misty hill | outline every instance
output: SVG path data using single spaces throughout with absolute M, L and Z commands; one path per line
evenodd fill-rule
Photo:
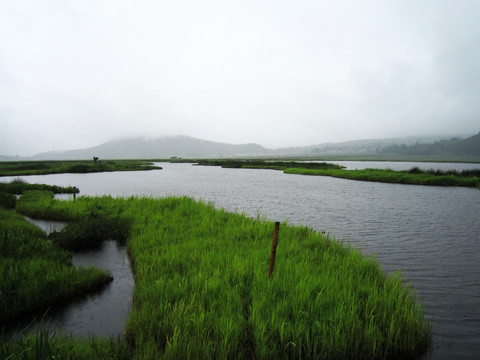
M 14 161 L 21 161 L 25 159 L 17 155 L 13 156 L 8 156 L 0 155 L 0 160 L 1 162 Z
M 386 146 L 379 151 L 384 154 L 397 154 L 411 156 L 428 156 L 439 155 L 443 156 L 447 155 L 452 156 L 464 155 L 475 156 L 480 156 L 480 131 L 478 134 L 465 139 L 455 138 L 448 140 L 442 140 L 429 144 L 416 143 L 412 145 L 408 145 L 404 144 L 400 145 L 394 145 Z
M 89 159 L 95 156 L 105 159 L 164 159 L 173 157 L 192 158 L 248 157 L 283 156 L 311 156 L 327 154 L 350 154 L 355 153 L 359 154 L 374 153 L 381 147 L 394 144 L 412 144 L 419 141 L 426 141 L 430 139 L 417 137 L 379 140 L 361 140 L 338 143 L 332 143 L 310 146 L 283 148 L 272 150 L 257 144 L 249 144 L 235 145 L 204 140 L 186 136 L 172 136 L 152 139 L 138 138 L 131 138 L 106 142 L 98 146 L 77 150 L 58 151 L 44 153 L 33 156 L 34 160 L 69 160 Z
M 66 160 L 89 159 L 95 156 L 106 159 L 162 159 L 173 157 L 196 158 L 227 157 L 255 156 L 268 154 L 269 150 L 257 144 L 248 144 L 234 145 L 198 139 L 186 136 L 172 136 L 153 139 L 137 138 L 132 138 L 107 142 L 98 146 L 88 148 L 79 150 L 73 150 L 50 152 L 35 155 L 32 159 L 39 160 Z
M 374 154 L 379 152 L 384 147 L 395 145 L 408 145 L 418 143 L 429 143 L 442 138 L 438 137 L 426 137 L 413 136 L 409 137 L 394 138 L 382 139 L 374 139 L 356 140 L 338 143 L 329 143 L 311 146 L 304 149 L 313 155 L 344 154 Z
M 459 159 L 466 154 L 471 154 L 477 158 L 480 156 L 478 149 L 479 134 L 466 139 L 455 138 L 450 140 L 444 140 L 440 137 L 406 137 L 400 138 L 360 140 L 337 143 L 327 143 L 315 145 L 275 149 L 269 149 L 257 144 L 247 144 L 235 145 L 204 140 L 186 136 L 179 136 L 161 137 L 152 139 L 138 138 L 131 138 L 106 142 L 98 146 L 77 150 L 71 150 L 42 153 L 28 158 L 12 158 L 3 160 L 70 160 L 91 159 L 94 155 L 104 159 L 165 159 L 173 157 L 190 158 L 255 157 L 308 157 L 348 156 L 352 155 L 358 157 L 365 156 L 373 158 L 392 155 L 406 157 L 411 156 L 415 158 L 422 155 L 435 154 L 440 158 L 446 154 L 451 154 L 449 160 Z

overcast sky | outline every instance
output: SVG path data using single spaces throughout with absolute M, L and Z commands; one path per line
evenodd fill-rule
M 477 134 L 480 129 L 480 1 L 473 0 L 285 1 L 279 0 L 205 1 L 47 0 L 0 0 L 0 155 L 31 155 L 38 152 L 89 147 L 120 137 L 141 136 L 187 135 L 209 140 L 232 143 L 255 142 L 270 148 L 309 145 L 359 139 L 422 135 Z

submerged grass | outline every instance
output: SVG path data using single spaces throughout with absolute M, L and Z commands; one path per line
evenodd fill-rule
M 212 205 L 182 197 L 158 199 L 144 198 L 114 199 L 109 197 L 95 198 L 80 197 L 74 202 L 63 202 L 35 193 L 27 193 L 17 206 L 20 211 L 55 218 L 81 219 L 100 207 L 102 213 L 119 215 L 129 223 L 127 243 L 136 279 L 132 310 L 126 328 L 125 340 L 131 350 L 133 359 L 226 358 L 288 359 L 292 358 L 319 359 L 386 359 L 416 356 L 426 351 L 430 343 L 430 327 L 410 288 L 404 285 L 399 275 L 390 276 L 383 273 L 374 258 L 366 258 L 357 251 L 308 228 L 283 224 L 280 229 L 276 266 L 272 278 L 268 279 L 268 265 L 274 223 L 216 209 Z

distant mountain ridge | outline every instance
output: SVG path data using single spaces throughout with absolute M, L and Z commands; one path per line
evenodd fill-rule
M 380 156 L 384 154 L 397 154 L 410 156 L 429 155 L 429 154 L 442 155 L 441 148 L 445 154 L 480 156 L 480 133 L 471 137 L 464 139 L 457 138 L 449 140 L 441 140 L 443 137 L 409 137 L 385 139 L 373 139 L 349 141 L 340 143 L 327 143 L 315 145 L 273 149 L 269 149 L 254 143 L 236 145 L 211 141 L 185 136 L 169 136 L 150 139 L 137 137 L 109 141 L 97 146 L 83 149 L 47 152 L 38 154 L 31 157 L 0 157 L 0 161 L 41 160 L 81 160 L 90 159 L 95 156 L 105 159 L 166 159 L 174 157 L 181 158 L 259 157 L 304 156 L 347 156 L 351 155 L 360 156 Z
M 386 154 L 394 154 L 409 155 L 422 156 L 445 155 L 461 155 L 480 156 L 480 131 L 478 134 L 465 139 L 455 138 L 437 141 L 431 144 L 424 144 L 418 143 L 411 145 L 392 145 L 382 148 L 380 152 Z
M 258 144 L 244 144 L 238 145 L 221 143 L 184 136 L 173 136 L 153 139 L 137 138 L 130 138 L 119 140 L 113 140 L 97 146 L 79 150 L 73 150 L 50 152 L 35 155 L 32 159 L 39 160 L 67 160 L 88 159 L 94 156 L 107 159 L 167 159 L 173 157 L 199 158 L 204 157 L 218 157 L 229 156 L 227 157 L 265 155 L 269 150 Z

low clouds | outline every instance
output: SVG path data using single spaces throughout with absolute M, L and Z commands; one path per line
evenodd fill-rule
M 154 136 L 182 134 L 218 141 L 237 143 L 256 142 L 269 147 L 304 145 L 364 138 L 410 135 L 469 134 L 478 132 L 480 77 L 480 28 L 478 24 L 480 5 L 470 1 L 387 2 L 383 1 L 294 2 L 282 1 L 228 3 L 221 1 L 142 2 L 135 4 L 125 1 L 7 1 L 0 3 L 0 154 L 30 155 L 35 152 L 92 146 L 116 137 L 134 135 Z

